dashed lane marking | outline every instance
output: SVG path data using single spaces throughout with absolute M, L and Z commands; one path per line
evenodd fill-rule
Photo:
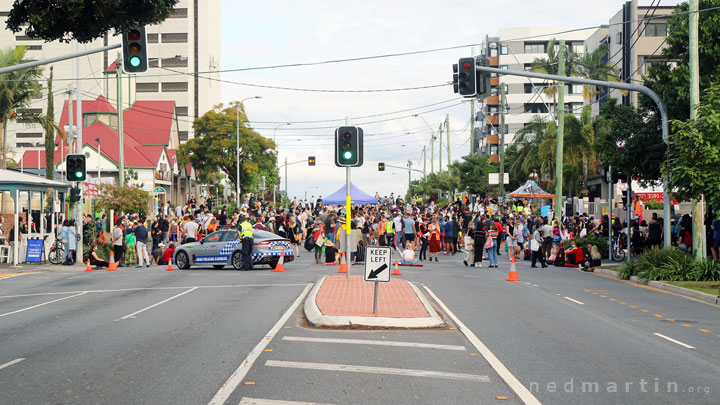
M 269 367 L 275 367 L 331 371 L 339 371 L 378 374 L 403 375 L 407 376 L 439 378 L 455 380 L 463 380 L 488 383 L 490 378 L 486 375 L 478 375 L 459 373 L 453 373 L 433 371 L 395 368 L 376 367 L 336 364 L 286 361 L 273 360 L 269 360 L 264 364 Z
M 655 335 L 662 338 L 674 343 L 690 349 L 694 349 L 696 348 L 692 346 L 684 343 L 677 340 L 661 334 L 659 333 L 652 333 Z
M 2 317 L 22 312 L 40 307 L 46 305 L 65 300 L 77 297 L 83 295 L 87 293 L 87 291 L 85 291 L 77 294 L 66 297 L 61 298 L 43 303 L 39 304 L 29 307 L 14 311 L 2 314 L 0 314 L 0 317 Z
M 292 336 L 284 336 L 281 340 L 292 341 L 296 341 L 318 343 L 335 343 L 346 344 L 369 345 L 391 346 L 402 347 L 428 348 L 433 349 L 447 350 L 464 351 L 467 349 L 463 346 L 432 344 L 408 342 L 392 341 L 363 340 L 359 339 L 346 339 L 324 338 L 298 337 Z
M 281 400 L 277 400 L 263 399 L 243 397 L 238 405 L 333 405 L 331 404 L 324 404 L 312 402 L 301 402 Z
M 13 360 L 4 364 L 0 365 L 0 370 L 9 367 L 22 361 L 26 359 L 24 358 L 19 358 L 14 360 Z
M 626 304 L 626 302 L 620 301 L 617 303 L 624 305 Z
M 151 309 L 168 302 L 174 299 L 189 293 L 198 289 L 198 287 L 194 287 L 183 292 L 161 301 L 132 313 L 118 319 L 116 321 L 124 320 L 130 318 L 135 318 L 135 316 L 141 313 Z
M 570 301 L 580 305 L 585 305 L 584 303 L 569 297 L 565 296 L 566 297 L 562 297 Z
M 650 311 L 646 309 L 641 309 L 642 312 L 646 312 L 646 313 Z
M 705 329 L 699 329 L 699 331 L 706 333 L 712 333 L 712 331 Z
M 618 279 L 614 277 L 607 276 L 602 274 L 594 273 L 595 272 L 591 273 L 590 274 L 601 277 L 620 282 L 639 288 L 647 289 L 653 291 L 665 294 L 669 294 L 669 292 L 658 289 L 651 287 L 646 286 L 637 284 L 630 281 Z
M 658 318 L 663 318 L 663 316 L 659 314 L 654 314 L 652 315 Z

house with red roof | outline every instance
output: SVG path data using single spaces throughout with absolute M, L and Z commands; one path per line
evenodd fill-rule
M 128 183 L 138 185 L 155 196 L 155 208 L 162 207 L 166 202 L 173 205 L 184 204 L 190 194 L 194 194 L 197 186 L 195 172 L 191 166 L 178 164 L 176 150 L 179 145 L 177 117 L 175 111 L 175 101 L 136 101 L 123 111 L 123 158 L 125 170 L 125 178 Z M 101 95 L 94 100 L 82 100 L 82 152 L 86 157 L 87 178 L 89 183 L 119 183 L 120 141 L 118 134 L 118 113 L 116 108 Z M 63 140 L 59 132 L 56 137 L 55 164 L 54 169 L 64 175 L 65 159 L 71 149 L 75 150 L 77 137 Z M 26 151 L 22 157 L 21 164 L 25 169 L 45 169 L 45 152 Z M 69 128 L 69 105 L 66 100 L 63 107 L 59 124 L 61 128 Z M 72 101 L 73 118 L 77 107 L 76 102 Z M 77 123 L 73 123 L 73 127 L 78 127 Z

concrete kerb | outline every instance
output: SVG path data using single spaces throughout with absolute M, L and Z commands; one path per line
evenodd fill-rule
M 429 317 L 415 318 L 377 317 L 351 316 L 328 316 L 321 313 L 316 301 L 317 294 L 327 276 L 324 276 L 316 282 L 304 303 L 304 311 L 309 323 L 315 326 L 345 326 L 356 325 L 380 327 L 403 328 L 435 328 L 444 326 L 444 322 L 421 291 L 413 284 L 409 283 L 430 316 Z
M 694 290 L 658 281 L 645 281 L 636 276 L 631 276 L 629 281 L 639 284 L 645 285 L 696 300 L 715 305 L 720 305 L 720 297 Z M 604 269 L 594 269 L 595 273 L 618 279 L 620 279 L 616 271 Z

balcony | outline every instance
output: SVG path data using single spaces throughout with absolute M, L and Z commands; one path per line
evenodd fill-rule
M 488 135 L 487 138 L 487 144 L 499 144 L 499 135 Z
M 499 125 L 499 120 L 500 122 L 499 115 L 495 114 L 493 115 L 488 115 L 487 118 L 487 123 L 493 125 Z
M 155 172 L 154 176 L 155 180 L 160 181 L 170 182 L 171 180 L 170 172 L 168 171 L 155 171 Z
M 498 67 L 499 65 L 499 57 L 490 57 L 488 58 L 490 67 Z
M 499 105 L 499 96 L 488 96 L 486 99 L 487 106 L 488 105 Z
M 491 86 L 498 86 L 500 82 L 499 77 L 492 77 L 491 76 L 490 81 Z
M 499 155 L 491 155 L 489 156 L 489 160 L 492 164 L 493 163 L 499 162 Z

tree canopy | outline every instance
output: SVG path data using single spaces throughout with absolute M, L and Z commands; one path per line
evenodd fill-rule
M 95 199 L 95 205 L 97 209 L 106 211 L 113 210 L 118 213 L 138 213 L 145 214 L 148 210 L 150 202 L 150 194 L 144 191 L 140 188 L 134 185 L 128 185 L 100 184 L 98 187 L 100 191 L 100 196 Z
M 65 42 L 76 40 L 83 43 L 89 42 L 104 35 L 108 31 L 115 30 L 116 33 L 126 31 L 131 25 L 148 25 L 158 23 L 166 19 L 171 13 L 179 0 L 67 0 L 63 1 L 47 0 L 35 0 L 31 1 L 14 1 L 6 23 L 7 28 L 15 33 L 25 29 L 26 35 L 48 41 L 59 40 Z

